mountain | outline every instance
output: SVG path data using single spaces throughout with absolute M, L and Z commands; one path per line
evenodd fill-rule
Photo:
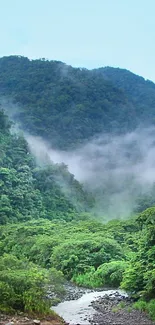
M 50 306 L 61 300 L 64 293 L 62 285 L 64 277 L 81 286 L 94 288 L 103 287 L 121 287 L 132 294 L 136 298 L 140 298 L 135 307 L 146 311 L 155 320 L 155 270 L 154 266 L 155 254 L 155 207 L 150 207 L 154 202 L 154 186 L 151 187 L 152 195 L 148 200 L 147 182 L 142 183 L 142 173 L 145 181 L 153 178 L 154 136 L 135 132 L 131 142 L 128 137 L 117 134 L 132 130 L 139 124 L 151 123 L 154 115 L 154 84 L 123 70 L 108 68 L 89 71 L 85 69 L 75 69 L 61 62 L 38 60 L 31 61 L 22 57 L 11 56 L 0 59 L 0 85 L 1 105 L 13 120 L 19 122 L 27 132 L 47 139 L 57 148 L 62 148 L 61 153 L 82 143 L 103 132 L 117 133 L 116 137 L 106 140 L 103 148 L 97 139 L 76 151 L 65 152 L 69 159 L 71 153 L 76 152 L 84 158 L 83 153 L 90 153 L 89 160 L 85 159 L 86 167 L 84 172 L 90 172 L 90 165 L 94 159 L 92 183 L 96 184 L 97 176 L 101 185 L 100 199 L 109 206 L 113 202 L 119 204 L 126 199 L 130 205 L 130 198 L 136 196 L 136 188 L 134 180 L 140 180 L 140 190 L 139 211 L 149 208 L 127 220 L 112 220 L 106 223 L 101 222 L 88 212 L 94 207 L 94 199 L 68 170 L 65 164 L 54 164 L 50 158 L 50 149 L 39 162 L 37 156 L 33 156 L 28 143 L 21 132 L 13 132 L 12 124 L 2 109 L 0 112 L 0 301 L 0 313 L 12 313 L 23 312 L 36 318 L 46 316 L 56 320 L 56 315 L 52 313 Z M 117 194 L 126 191 L 131 188 L 131 196 L 121 196 L 119 201 Z M 113 219 L 116 218 L 116 209 L 113 209 Z M 41 141 L 35 142 L 35 146 L 41 146 Z M 144 146 L 140 147 L 141 137 Z M 94 145 L 95 151 L 91 152 Z M 137 165 L 133 165 L 136 159 Z
M 137 76 L 126 70 L 110 68 L 105 68 L 90 70 L 78 68 L 74 68 L 58 61 L 47 61 L 43 59 L 33 60 L 19 56 L 9 56 L 0 59 L 0 89 L 1 101 L 3 105 L 8 106 L 6 100 L 15 103 L 12 107 L 12 113 L 16 119 L 21 122 L 24 128 L 32 134 L 42 136 L 53 144 L 57 148 L 65 149 L 72 148 L 97 135 L 103 132 L 118 133 L 122 133 L 134 129 L 138 124 L 149 123 L 154 119 L 155 107 L 155 86 L 151 81 L 146 81 L 141 77 Z

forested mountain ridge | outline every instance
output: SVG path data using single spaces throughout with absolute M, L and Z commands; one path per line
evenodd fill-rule
M 86 140 L 94 136 L 103 132 L 124 132 L 132 130 L 141 123 L 151 122 L 154 117 L 155 107 L 155 85 L 148 81 L 127 71 L 119 69 L 107 68 L 92 70 L 73 68 L 59 61 L 33 60 L 24 57 L 16 56 L 4 57 L 0 59 L 0 91 L 1 97 L 12 100 L 16 105 L 14 115 L 22 124 L 25 129 L 33 134 L 42 136 L 47 139 L 56 147 L 63 149 L 72 148 Z

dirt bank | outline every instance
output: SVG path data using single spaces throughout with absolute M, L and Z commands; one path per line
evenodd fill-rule
M 35 318 L 31 318 L 27 316 L 21 316 L 17 315 L 13 316 L 9 315 L 0 314 L 0 325 L 36 325 L 64 325 L 66 324 L 60 317 L 56 316 L 55 319 L 48 317 L 50 318 L 43 319 Z

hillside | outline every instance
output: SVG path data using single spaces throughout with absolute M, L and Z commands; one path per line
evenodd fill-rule
M 155 85 L 148 81 L 125 70 L 108 68 L 93 70 L 74 68 L 58 61 L 30 60 L 24 57 L 12 56 L 8 57 L 4 57 L 0 59 L 0 90 L 1 98 L 12 101 L 15 103 L 11 113 L 20 121 L 27 131 L 42 136 L 50 141 L 55 147 L 63 149 L 73 148 L 84 141 L 102 132 L 125 132 L 134 129 L 139 123 L 150 122 L 154 118 L 155 106 Z
M 76 213 L 79 212 L 87 211 L 92 204 L 91 199 L 79 183 L 75 180 L 73 175 L 68 172 L 67 167 L 63 164 L 57 165 L 48 162 L 48 158 L 45 163 L 41 168 L 36 164 L 35 159 L 30 153 L 27 142 L 22 135 L 14 134 L 13 136 L 10 132 L 10 123 L 4 113 L 0 110 L 0 195 L 0 224 L 4 224 L 8 222 L 25 221 L 29 220 L 32 218 L 39 218 L 41 217 L 50 219 L 59 218 L 67 218 L 68 213 L 70 221 Z

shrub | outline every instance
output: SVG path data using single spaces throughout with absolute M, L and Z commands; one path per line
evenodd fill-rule
M 94 274 L 94 278 L 98 280 L 100 284 L 100 285 L 114 287 L 118 287 L 120 284 L 122 280 L 123 274 L 127 266 L 127 262 L 123 261 L 110 261 L 112 262 L 102 264 L 102 265 L 98 267 L 98 268 Z
M 148 303 L 147 308 L 147 310 L 151 318 L 151 319 L 155 320 L 155 299 L 153 299 Z
M 147 303 L 143 300 L 139 300 L 133 304 L 133 308 L 141 311 L 146 311 L 147 309 Z
M 86 286 L 92 288 L 99 287 L 100 285 L 100 280 L 94 277 L 95 269 L 94 267 L 90 267 L 90 269 L 86 272 L 82 274 L 78 274 L 73 276 L 72 281 L 79 285 L 80 286 Z
M 155 320 L 155 299 L 150 300 L 149 302 L 143 301 L 145 300 L 140 300 L 138 301 L 133 304 L 133 308 L 137 309 L 141 311 L 147 312 L 152 320 Z
M 6 254 L 2 257 L 0 257 L 0 310 L 3 311 L 7 309 L 8 311 L 16 310 L 27 311 L 25 312 L 36 314 L 51 314 L 50 307 L 51 304 L 49 298 L 47 297 L 47 293 L 49 286 L 55 292 L 55 287 L 59 289 L 58 282 L 58 278 L 61 274 L 55 270 L 49 270 L 43 269 L 26 260 L 27 259 L 19 260 L 14 256 Z

